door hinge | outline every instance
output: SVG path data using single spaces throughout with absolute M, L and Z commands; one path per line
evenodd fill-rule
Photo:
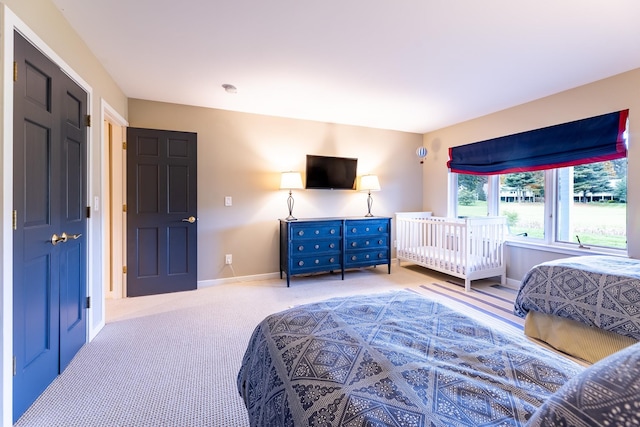
M 123 266 L 123 274 L 127 274 L 127 266 Z
M 91 218 L 91 208 L 92 207 L 88 206 L 86 208 L 86 218 Z
M 14 231 L 17 230 L 17 210 L 13 210 L 12 215 L 12 227 Z
M 17 374 L 17 361 L 16 356 L 13 356 L 13 360 L 12 362 L 13 366 L 12 370 L 13 372 L 13 376 L 16 376 Z
M 123 141 L 122 146 L 123 150 L 126 150 L 127 148 L 127 142 L 125 141 Z
M 123 212 L 125 212 L 126 214 L 127 210 L 127 206 L 125 203 L 123 206 Z
M 86 298 L 86 308 L 89 309 L 91 308 L 91 298 L 92 297 L 88 296 Z
M 18 64 L 15 60 L 13 63 L 13 81 L 16 82 L 18 81 Z
M 91 127 L 91 115 L 86 115 L 85 118 L 85 124 L 87 127 Z

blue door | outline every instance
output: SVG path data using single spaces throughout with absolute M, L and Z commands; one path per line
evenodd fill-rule
M 14 206 L 13 324 L 14 373 L 13 390 L 13 418 L 15 422 L 20 416 L 64 368 L 86 340 L 86 126 L 86 94 L 54 64 L 16 32 L 15 36 L 14 121 Z
M 197 288 L 197 133 L 137 128 L 128 128 L 127 133 L 127 297 L 193 290 Z

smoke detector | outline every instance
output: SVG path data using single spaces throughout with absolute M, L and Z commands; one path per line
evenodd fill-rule
M 233 94 L 237 93 L 237 89 L 234 85 L 230 84 L 223 84 L 222 87 L 227 93 L 231 93 Z

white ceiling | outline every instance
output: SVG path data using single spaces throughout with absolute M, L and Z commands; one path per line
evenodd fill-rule
M 640 0 L 110 0 L 53 0 L 128 97 L 278 116 L 422 133 L 500 110 L 636 68 L 640 68 Z M 225 82 L 237 86 L 237 94 L 227 94 L 221 87 Z

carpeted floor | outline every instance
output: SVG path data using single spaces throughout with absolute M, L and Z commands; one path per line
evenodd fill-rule
M 394 264 L 391 276 L 383 268 L 348 271 L 343 282 L 338 275 L 322 275 L 293 278 L 289 289 L 283 280 L 267 280 L 220 285 L 195 291 L 109 301 L 107 305 L 107 324 L 94 340 L 83 347 L 68 367 L 47 389 L 17 423 L 16 427 L 39 426 L 109 426 L 219 426 L 228 427 L 249 425 L 244 408 L 236 389 L 236 377 L 246 345 L 255 325 L 267 315 L 297 305 L 343 295 L 382 292 L 394 289 L 408 289 L 451 305 L 493 325 L 517 334 L 522 334 L 522 320 L 510 314 L 516 292 L 489 281 L 474 282 L 473 292 L 467 293 L 449 277 L 416 266 L 400 267 Z

